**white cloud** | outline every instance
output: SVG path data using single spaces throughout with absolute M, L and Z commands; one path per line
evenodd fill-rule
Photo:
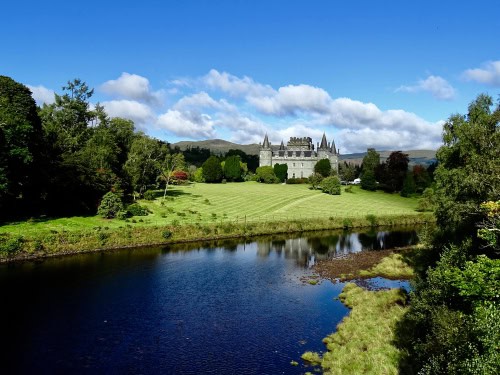
M 115 80 L 110 80 L 101 85 L 100 89 L 107 94 L 136 100 L 140 100 L 152 103 L 157 103 L 162 99 L 163 91 L 159 91 L 153 92 L 148 79 L 139 75 L 123 72 L 119 78 Z
M 203 108 L 209 108 L 228 111 L 231 110 L 236 110 L 235 106 L 230 104 L 224 99 L 217 101 L 212 98 L 205 92 L 200 92 L 195 94 L 183 97 L 171 108 L 181 110 Z
M 324 112 L 328 110 L 328 107 L 332 99 L 326 91 L 322 89 L 307 85 L 302 84 L 300 85 L 289 85 L 284 87 L 280 87 L 277 92 L 273 90 L 272 95 L 262 96 L 250 96 L 247 101 L 254 106 L 260 111 L 267 114 L 280 115 L 293 115 L 299 112 Z
M 500 87 L 500 60 L 495 61 L 490 61 L 483 64 L 482 68 L 469 69 L 465 71 L 462 75 L 464 79 L 494 86 L 495 87 Z
M 397 92 L 406 92 L 411 93 L 424 92 L 428 92 L 437 99 L 444 100 L 450 100 L 454 98 L 456 94 L 455 90 L 443 77 L 431 75 L 423 80 L 419 80 L 416 85 L 406 86 L 404 85 L 395 90 Z
M 46 104 L 50 104 L 54 103 L 55 99 L 54 98 L 54 91 L 45 87 L 41 85 L 37 86 L 26 85 L 31 91 L 33 95 L 32 95 L 34 99 L 37 103 L 39 105 Z
M 210 88 L 220 90 L 232 96 L 239 97 L 258 96 L 271 94 L 275 91 L 268 85 L 264 85 L 257 83 L 252 79 L 245 76 L 242 78 L 237 77 L 226 72 L 221 73 L 214 69 L 213 69 L 200 80 Z
M 114 100 L 110 101 L 106 101 L 101 103 L 110 117 L 120 117 L 130 119 L 134 121 L 138 126 L 143 126 L 153 121 L 154 121 L 155 115 L 151 108 L 147 105 L 136 101 L 130 100 Z
M 187 112 L 181 112 L 177 110 L 168 110 L 167 112 L 159 116 L 156 122 L 156 126 L 161 129 L 167 130 L 176 135 L 194 139 L 213 138 L 217 135 L 214 128 L 215 123 L 209 115 L 186 111 Z

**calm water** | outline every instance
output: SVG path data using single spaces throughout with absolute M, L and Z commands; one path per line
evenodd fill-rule
M 348 311 L 336 298 L 344 285 L 326 281 L 314 286 L 304 282 L 303 277 L 313 274 L 310 268 L 318 258 L 326 258 L 363 250 L 407 245 L 416 242 L 415 231 L 402 231 L 358 233 L 327 232 L 299 237 L 268 237 L 247 243 L 227 241 L 222 243 L 128 250 L 68 257 L 0 267 L 2 343 L 0 373 L 94 373 L 233 374 L 301 374 L 311 368 L 290 366 L 291 359 L 301 362 L 300 355 L 307 350 L 324 350 L 321 339 L 332 332 Z M 388 284 L 383 279 L 369 281 L 372 285 L 391 286 L 406 286 L 400 282 Z

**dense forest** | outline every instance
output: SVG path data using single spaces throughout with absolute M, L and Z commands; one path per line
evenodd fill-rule
M 55 102 L 38 108 L 29 89 L 8 77 L 0 75 L 0 218 L 7 219 L 44 215 L 56 216 L 67 215 L 95 214 L 103 195 L 111 191 L 125 200 L 141 196 L 149 189 L 166 188 L 170 183 L 189 178 L 194 178 L 196 170 L 211 156 L 210 150 L 195 147 L 183 151 L 171 147 L 169 143 L 155 139 L 135 129 L 134 124 L 131 120 L 120 118 L 110 118 L 99 104 L 92 106 L 90 102 L 93 92 L 83 81 L 76 79 L 67 83 L 61 95 L 55 93 Z M 258 157 L 246 154 L 239 150 L 231 150 L 225 155 L 219 155 L 220 162 L 229 157 L 238 157 L 243 168 L 255 171 L 258 165 Z

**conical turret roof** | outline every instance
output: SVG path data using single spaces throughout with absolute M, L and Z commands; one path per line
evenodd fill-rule
M 270 148 L 270 144 L 269 142 L 267 132 L 265 135 L 264 141 L 262 147 L 265 148 Z
M 337 154 L 337 152 L 335 144 L 334 139 L 332 139 L 331 147 L 331 151 L 333 154 Z
M 325 133 L 324 133 L 322 138 L 321 143 L 319 148 L 322 149 L 327 149 L 328 147 Z
M 280 145 L 279 150 L 285 150 L 285 148 L 283 140 L 282 140 Z

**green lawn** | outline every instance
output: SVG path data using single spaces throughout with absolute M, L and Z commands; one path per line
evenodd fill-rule
M 379 192 L 370 192 L 362 190 L 358 186 L 353 187 L 353 193 L 343 193 L 339 196 L 331 196 L 316 190 L 309 190 L 309 185 L 269 185 L 252 182 L 243 183 L 211 184 L 198 183 L 186 186 L 175 186 L 170 189 L 165 201 L 161 196 L 154 201 L 141 200 L 140 203 L 148 207 L 153 213 L 145 217 L 135 217 L 127 220 L 135 226 L 165 225 L 175 223 L 208 223 L 232 221 L 271 221 L 279 219 L 298 219 L 339 217 L 364 218 L 367 214 L 380 215 L 406 215 L 419 214 L 415 210 L 417 203 L 417 198 L 403 198 L 398 195 Z M 120 228 L 125 222 L 116 219 L 108 220 L 95 216 L 40 220 L 36 219 L 23 222 L 6 224 L 0 227 L 0 233 L 8 232 L 13 234 L 26 235 L 36 232 L 52 231 L 90 229 L 98 227 Z

